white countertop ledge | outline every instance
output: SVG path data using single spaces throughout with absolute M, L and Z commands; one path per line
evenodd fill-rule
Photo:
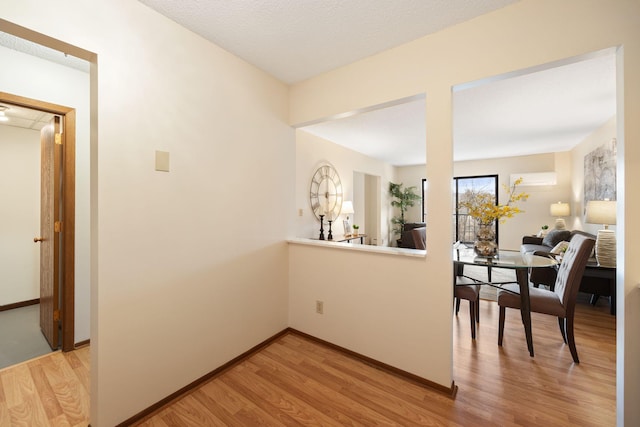
M 290 238 L 286 240 L 289 244 L 313 246 L 343 250 L 348 250 L 357 251 L 399 256 L 418 257 L 424 258 L 426 255 L 426 250 L 408 249 L 404 248 L 377 246 L 371 245 L 353 244 L 345 242 L 338 242 L 305 238 Z

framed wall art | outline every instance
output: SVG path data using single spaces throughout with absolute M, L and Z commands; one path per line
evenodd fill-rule
M 586 155 L 584 159 L 584 199 L 583 210 L 586 209 L 587 202 L 593 200 L 616 200 L 616 165 L 617 153 L 616 138 L 612 138 L 610 141 L 595 149 Z

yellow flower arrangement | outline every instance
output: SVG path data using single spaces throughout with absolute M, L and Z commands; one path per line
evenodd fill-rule
M 496 204 L 495 195 L 484 191 L 469 190 L 462 195 L 464 200 L 459 203 L 459 208 L 465 208 L 470 216 L 474 218 L 481 224 L 490 224 L 497 220 L 503 223 L 509 218 L 513 217 L 515 214 L 524 212 L 518 207 L 513 205 L 515 202 L 528 200 L 529 195 L 523 192 L 516 193 L 517 186 L 521 184 L 524 179 L 520 178 L 515 181 L 511 187 L 504 184 L 503 187 L 508 194 L 509 198 L 506 204 Z

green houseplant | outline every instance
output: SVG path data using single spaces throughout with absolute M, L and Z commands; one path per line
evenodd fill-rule
M 392 217 L 391 222 L 394 226 L 392 230 L 395 234 L 399 235 L 403 232 L 405 223 L 406 223 L 405 214 L 407 210 L 415 205 L 415 202 L 422 197 L 415 193 L 416 187 L 414 186 L 403 188 L 403 183 L 395 184 L 397 183 L 389 182 L 389 193 L 392 197 L 391 206 L 400 210 L 400 215 Z
M 522 178 L 519 178 L 510 186 L 503 185 L 508 195 L 508 200 L 506 204 L 502 204 L 496 203 L 496 196 L 489 191 L 469 189 L 463 194 L 462 201 L 460 201 L 458 207 L 465 210 L 468 215 L 476 220 L 478 226 L 477 233 L 477 238 L 474 244 L 474 248 L 477 254 L 481 256 L 492 256 L 496 254 L 498 250 L 498 246 L 496 241 L 495 226 L 496 221 L 502 223 L 516 214 L 524 212 L 519 207 L 514 205 L 515 202 L 528 200 L 529 194 L 522 192 L 516 192 L 517 188 L 522 182 Z

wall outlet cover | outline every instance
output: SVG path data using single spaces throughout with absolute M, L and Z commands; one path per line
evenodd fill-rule
M 170 168 L 169 169 L 170 163 L 170 156 L 169 152 L 163 151 L 157 151 L 156 149 L 155 156 L 155 170 L 160 171 L 169 172 Z

